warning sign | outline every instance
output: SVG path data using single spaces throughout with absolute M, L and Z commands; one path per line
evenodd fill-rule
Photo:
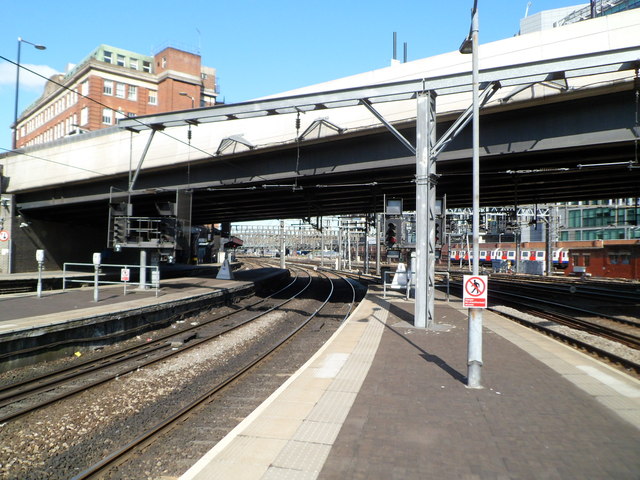
M 464 283 L 463 294 L 463 306 L 470 308 L 487 308 L 487 293 L 488 277 L 485 275 L 472 276 L 474 275 L 464 275 L 463 285 Z
M 121 271 L 121 281 L 126 282 L 130 281 L 130 269 L 126 268 L 122 268 Z

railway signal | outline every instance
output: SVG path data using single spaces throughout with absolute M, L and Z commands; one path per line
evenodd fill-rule
M 399 247 L 402 242 L 402 229 L 403 223 L 402 219 L 395 218 L 387 219 L 387 226 L 385 234 L 385 241 L 387 248 Z

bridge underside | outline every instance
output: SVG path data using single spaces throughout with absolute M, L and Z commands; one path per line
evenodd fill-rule
M 177 189 L 193 190 L 193 224 L 202 224 L 280 218 L 296 218 L 382 211 L 384 195 L 403 198 L 406 210 L 414 209 L 415 199 L 415 157 L 384 128 L 374 130 L 330 137 L 283 148 L 246 152 L 238 155 L 206 160 L 194 159 L 188 167 L 184 164 L 154 171 L 142 170 L 133 195 L 134 215 L 155 215 L 155 202 L 173 201 Z M 640 169 L 630 165 L 638 156 L 637 108 L 634 90 L 628 87 L 623 91 L 586 98 L 566 96 L 563 100 L 518 110 L 498 109 L 483 113 L 481 120 L 481 184 L 480 199 L 482 206 L 501 206 L 621 197 L 640 197 Z M 70 184 L 50 190 L 17 194 L 17 206 L 27 218 L 98 227 L 107 223 L 109 192 L 112 187 L 126 190 L 128 178 L 123 176 L 92 184 Z M 438 197 L 446 194 L 448 207 L 465 207 L 471 205 L 471 142 L 469 125 L 438 158 Z M 404 136 L 415 145 L 415 123 L 397 126 Z M 438 138 L 453 120 L 438 120 Z

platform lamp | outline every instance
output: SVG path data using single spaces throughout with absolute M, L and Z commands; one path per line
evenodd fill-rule
M 46 46 L 30 42 L 18 36 L 17 43 L 18 43 L 17 48 L 16 76 L 15 104 L 14 109 L 14 121 L 13 144 L 13 149 L 15 149 L 17 144 L 17 132 L 18 110 L 19 88 L 20 65 L 21 49 L 21 44 L 26 43 L 33 46 L 39 50 L 45 50 Z
M 473 267 L 472 272 L 475 277 L 479 274 L 479 149 L 479 82 L 478 59 L 478 21 L 477 0 L 474 0 L 470 32 L 459 48 L 460 54 L 472 54 L 472 93 L 473 123 L 472 131 L 473 153 L 472 160 L 473 182 L 472 188 L 473 194 Z M 468 363 L 467 386 L 471 388 L 481 388 L 482 348 L 482 309 L 470 307 L 468 325 Z

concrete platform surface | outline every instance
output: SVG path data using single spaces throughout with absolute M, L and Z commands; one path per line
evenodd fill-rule
M 640 479 L 640 382 L 562 344 L 488 312 L 484 312 L 482 389 L 466 388 L 467 313 L 457 301 L 436 301 L 437 331 L 414 329 L 413 324 L 413 303 L 398 296 L 384 300 L 380 291 L 373 290 L 330 340 L 297 373 L 179 479 L 183 480 L 366 479 Z
M 222 280 L 203 276 L 178 278 L 161 280 L 158 290 L 150 287 L 145 290 L 139 290 L 137 284 L 128 284 L 126 293 L 123 285 L 99 285 L 98 303 L 94 301 L 94 287 L 71 288 L 66 290 L 43 291 L 40 299 L 35 292 L 4 295 L 0 296 L 0 334 L 64 323 L 84 318 L 94 317 L 105 314 L 109 314 L 184 300 L 226 290 L 233 292 L 247 289 L 255 282 L 263 281 L 282 272 L 280 269 L 263 269 L 234 272 L 235 280 Z

